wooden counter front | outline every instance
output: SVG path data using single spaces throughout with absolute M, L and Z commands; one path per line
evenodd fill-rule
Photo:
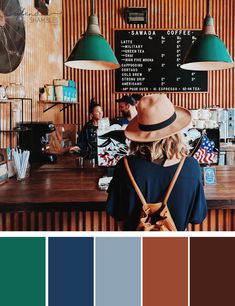
M 117 230 L 117 225 L 112 218 L 107 215 L 105 211 L 105 202 L 107 198 L 107 193 L 103 191 L 98 190 L 98 180 L 103 174 L 104 170 L 97 168 L 90 168 L 80 169 L 74 167 L 74 161 L 70 161 L 64 164 L 45 165 L 38 169 L 32 170 L 30 176 L 23 181 L 18 182 L 13 178 L 0 187 L 0 230 L 89 230 L 93 231 L 108 230 Z M 208 216 L 202 225 L 189 226 L 189 230 L 235 230 L 235 166 L 217 166 L 217 185 L 213 186 L 205 186 L 205 191 L 209 212 Z

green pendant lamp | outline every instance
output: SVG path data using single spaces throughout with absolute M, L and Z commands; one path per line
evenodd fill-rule
M 200 71 L 221 70 L 230 68 L 234 67 L 234 63 L 225 46 L 222 40 L 216 35 L 213 22 L 213 19 L 210 15 L 210 0 L 207 0 L 207 14 L 204 20 L 203 28 L 202 33 L 191 46 L 186 55 L 182 65 L 180 66 L 182 69 Z
M 120 66 L 115 56 L 113 51 L 108 43 L 102 35 L 99 28 L 98 19 L 94 12 L 94 0 L 91 1 L 92 12 L 88 20 L 88 26 L 86 32 L 75 45 L 71 53 L 64 64 L 69 67 L 74 68 L 86 70 L 107 70 L 116 69 L 120 67 Z

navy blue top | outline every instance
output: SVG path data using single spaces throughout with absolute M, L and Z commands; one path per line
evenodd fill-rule
M 129 121 L 127 117 L 119 117 L 115 118 L 112 122 L 112 124 L 119 124 L 121 126 L 129 124 Z
M 197 161 L 192 157 L 187 157 L 182 168 L 168 201 L 168 207 L 175 224 L 178 231 L 184 231 L 187 227 L 188 223 L 197 224 L 201 223 L 207 215 L 207 208 L 202 181 L 201 170 Z M 142 205 L 132 185 L 124 165 L 122 158 L 115 167 L 113 178 L 108 189 L 107 212 L 118 221 L 124 221 L 124 230 L 135 230 L 139 221 Z M 161 202 L 179 164 L 166 167 L 153 163 L 143 158 L 134 156 L 129 156 L 128 161 L 131 171 L 139 187 L 145 198 L 146 202 L 151 203 Z

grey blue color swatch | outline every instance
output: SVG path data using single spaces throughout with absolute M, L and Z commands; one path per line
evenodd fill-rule
M 129 305 L 137 306 L 141 306 L 141 238 L 104 238 L 96 238 L 96 248 L 95 246 L 96 253 L 95 257 L 96 259 L 96 306 L 131 306 Z

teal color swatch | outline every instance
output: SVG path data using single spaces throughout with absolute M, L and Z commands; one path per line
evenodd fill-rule
M 45 239 L 43 238 L 4 237 L 0 239 L 0 306 L 45 306 Z

